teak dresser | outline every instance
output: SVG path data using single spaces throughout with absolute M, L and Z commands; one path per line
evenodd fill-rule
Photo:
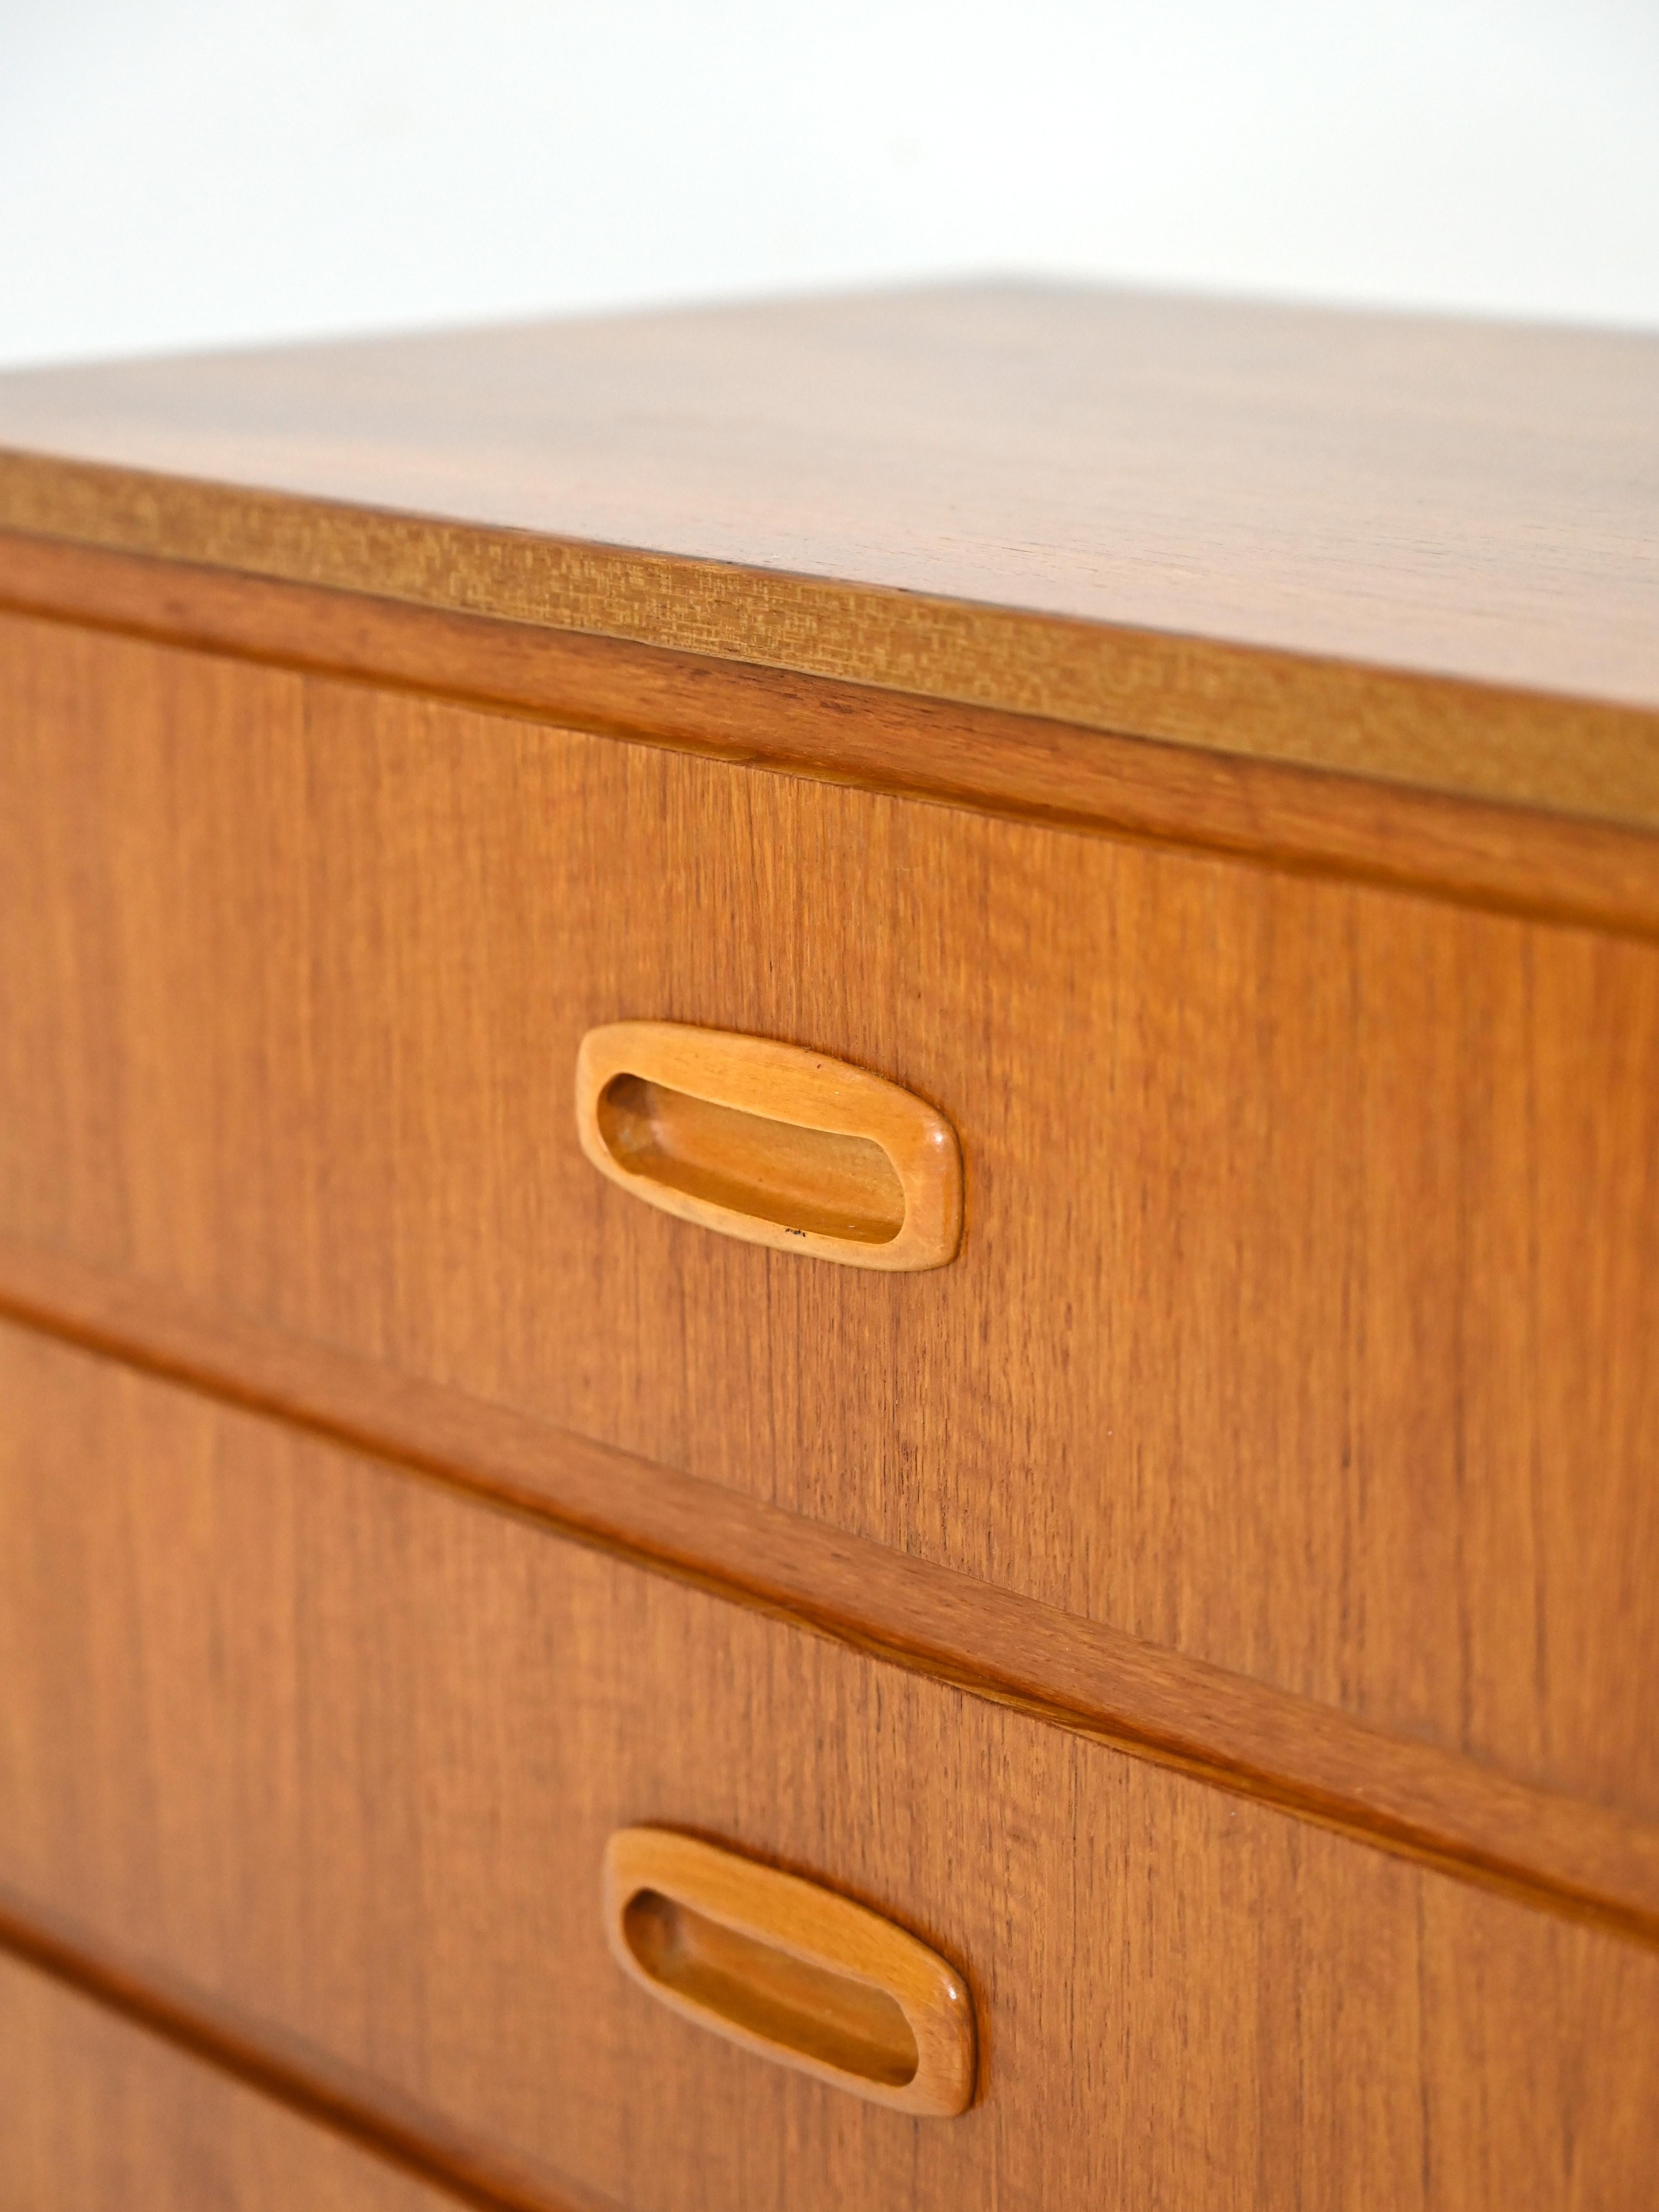
M 0 2204 L 749 2212 L 1651 2208 L 1659 2172 L 1659 340 L 1000 285 L 9 375 L 0 399 Z

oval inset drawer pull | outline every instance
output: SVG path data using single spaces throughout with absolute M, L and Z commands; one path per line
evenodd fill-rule
M 972 2008 L 964 1984 L 944 1959 L 888 1920 L 816 1884 L 674 1831 L 639 1826 L 614 1832 L 606 1846 L 604 1881 L 605 1929 L 614 1956 L 633 1978 L 675 2011 L 750 2050 L 875 2100 L 913 2113 L 947 2117 L 966 2110 L 973 2094 L 976 2046 Z
M 891 1271 L 933 1268 L 952 1259 L 960 1243 L 963 1210 L 961 1158 L 954 1130 L 934 1109 L 884 1079 L 824 1055 L 760 1037 L 674 1024 L 619 1022 L 588 1031 L 577 1054 L 576 1107 L 579 1134 L 586 1156 L 614 1182 L 666 1212 L 736 1237 L 850 1265 Z

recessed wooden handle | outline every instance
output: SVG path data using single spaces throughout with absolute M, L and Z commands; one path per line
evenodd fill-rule
M 613 1833 L 605 1851 L 604 1909 L 610 1948 L 623 1969 L 653 1995 L 689 2019 L 757 2053 L 899 2110 L 943 2118 L 965 2111 L 973 2095 L 976 2045 L 971 2003 L 964 1984 L 944 1959 L 890 1922 L 817 1885 L 674 1831 L 637 1826 Z
M 955 1256 L 962 1234 L 962 1168 L 956 1133 L 936 1109 L 884 1079 L 830 1057 L 763 1038 L 675 1024 L 630 1020 L 590 1030 L 581 1042 L 577 1063 L 576 1107 L 579 1137 L 587 1158 L 613 1181 L 663 1210 L 736 1237 L 854 1266 L 892 1271 L 933 1268 Z

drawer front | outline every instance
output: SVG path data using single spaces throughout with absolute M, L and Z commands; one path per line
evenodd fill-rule
M 354 2082 L 541 2203 L 592 2197 L 651 2212 L 699 2208 L 1170 2206 L 1628 2207 L 1647 2202 L 1658 2148 L 1659 1953 L 1414 1866 L 581 1548 L 362 1458 L 19 1332 L 0 1332 L 0 1665 L 4 1717 L 0 1882 L 23 1905 L 276 2038 L 321 2078 Z M 954 1964 L 974 1995 L 981 2063 L 976 2102 L 960 2118 L 914 2118 L 767 2063 L 655 2002 L 609 1955 L 600 1892 L 606 1839 L 636 1823 L 673 1824 L 824 1882 L 898 1923 Z
M 0 624 L 0 1231 L 587 1434 L 1587 1797 L 1659 1815 L 1659 1741 L 1639 1690 L 1659 1672 L 1659 947 L 785 777 L 372 690 L 14 618 Z M 942 1109 L 962 1139 L 967 1215 L 960 1256 L 928 1273 L 883 1276 L 738 1243 L 641 1204 L 583 1158 L 571 1103 L 579 1042 L 598 1024 L 664 1018 L 781 1039 L 873 1069 Z
M 0 2203 L 20 2212 L 205 2212 L 219 2207 L 256 2212 L 444 2212 L 454 2197 L 409 2177 L 337 2135 L 173 2047 L 45 1975 L 0 1953 L 0 2081 L 3 2081 L 3 2125 L 0 2125 Z

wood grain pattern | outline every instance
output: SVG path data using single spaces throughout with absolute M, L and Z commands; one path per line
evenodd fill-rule
M 0 1315 L 234 1405 L 265 1413 L 611 1553 L 997 1702 L 1454 1875 L 1659 1943 L 1659 1828 L 1601 1806 L 1521 1784 L 1486 1764 L 1364 1726 L 1333 1710 L 777 1508 L 340 1352 L 194 1310 L 174 1297 L 0 1237 Z
M 9 1004 L 0 1048 L 0 1228 L 222 1314 L 342 1349 L 816 1518 L 1492 1765 L 1516 1779 L 1650 1817 L 1659 1809 L 1659 1750 L 1644 1708 L 1659 1648 L 1659 1498 L 1651 1479 L 1659 1331 L 1659 955 L 1650 946 L 793 780 L 140 643 L 19 622 L 5 629 L 0 938 Z M 568 1073 L 586 1028 L 638 1013 L 777 1036 L 877 1069 L 939 1104 L 963 1138 L 968 1231 L 952 1267 L 908 1278 L 806 1268 L 649 1213 L 592 1176 L 569 1128 Z
M 908 295 L 0 378 L 0 518 L 12 528 L 986 703 L 1232 753 L 1292 760 L 1620 819 L 1659 823 L 1659 592 L 1652 523 L 1654 338 L 1281 310 L 1038 288 L 962 288 Z M 1398 671 L 1471 684 L 1414 702 L 1389 680 Z M 1583 702 L 1621 702 L 1634 713 L 1599 720 Z
M 371 1463 L 21 1334 L 7 1334 L 0 1664 L 9 1685 L 0 1880 L 46 1914 L 74 1912 L 111 1949 L 143 1950 L 236 2020 L 257 2015 L 449 2127 L 647 2212 L 903 2203 L 918 2206 L 1371 2204 L 1519 2211 L 1644 2205 L 1654 2170 L 1659 1960 L 1651 1952 L 1413 1869 L 429 1492 Z M 610 1960 L 592 1897 L 605 1838 L 618 1824 L 671 1818 L 894 1914 L 963 1966 L 979 2004 L 986 2066 L 981 2101 L 946 2128 L 851 2100 L 698 2033 L 632 1988 Z
M 552 2179 L 544 2166 L 531 2170 L 464 2129 L 443 2123 L 421 2102 L 395 2090 L 377 2075 L 335 2057 L 308 2035 L 281 2030 L 263 2016 L 212 1996 L 172 1970 L 161 1958 L 101 1937 L 94 1942 L 72 1917 L 19 1898 L 0 1881 L 0 1956 L 89 2001 L 105 2019 L 116 2018 L 231 2085 L 242 2084 L 261 2101 L 347 2142 L 428 2191 L 485 2212 L 623 2212 L 614 2202 Z
M 123 2208 L 123 2212 L 181 2212 L 181 2208 L 235 2207 L 235 2212 L 286 2212 L 301 2203 L 311 2212 L 442 2212 L 458 2201 L 452 2191 L 418 2180 L 374 2158 L 341 2136 L 301 2121 L 284 2107 L 113 2014 L 58 1982 L 0 1954 L 0 2081 L 3 2081 L 3 2124 L 0 2126 L 0 2203 L 26 2212 L 87 2212 L 94 2207 Z
M 1568 805 L 1627 822 L 1646 819 L 1637 785 L 1585 787 L 1589 763 L 1642 751 L 1639 725 L 1619 710 L 1370 671 L 1360 713 L 1340 667 L 1237 653 L 1197 679 L 1167 670 L 1125 726 L 1163 732 L 1157 740 L 617 641 L 106 551 L 0 530 L 0 605 L 319 672 L 354 676 L 635 740 L 998 812 L 1267 860 L 1273 866 L 1420 889 L 1488 907 L 1659 937 L 1659 842 L 1648 831 L 1540 810 Z M 1268 718 L 1285 730 L 1353 735 L 1343 772 L 1174 743 L 1152 702 L 1187 697 L 1194 729 L 1237 731 Z M 1487 762 L 1468 781 L 1525 805 L 1450 798 L 1356 772 L 1376 753 L 1382 732 L 1399 775 L 1432 786 L 1447 757 Z
M 1542 690 L 1656 699 L 1650 478 L 1656 459 L 1653 337 L 1213 303 L 1064 287 L 962 288 L 9 374 L 0 380 L 0 445 L 395 514 L 1075 618 L 1479 675 Z

